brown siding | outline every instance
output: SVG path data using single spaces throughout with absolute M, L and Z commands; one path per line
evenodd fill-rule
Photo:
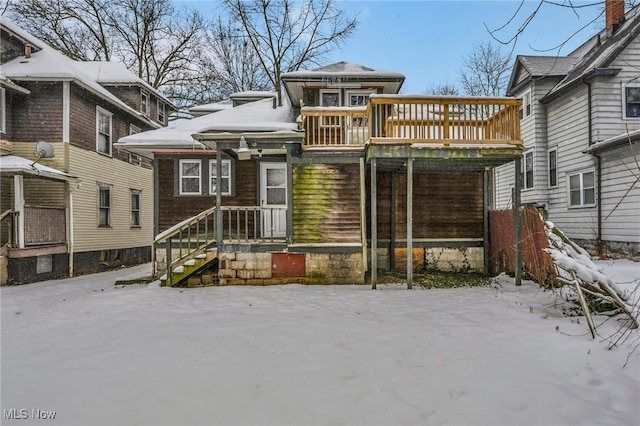
M 62 102 L 62 82 L 17 82 L 22 86 L 30 90 L 31 94 L 24 96 L 18 96 L 12 97 L 12 141 L 31 141 L 44 140 L 53 142 L 62 140 L 63 107 Z
M 316 164 L 304 165 L 294 165 L 293 174 L 293 231 L 295 243 L 361 243 L 360 218 L 360 181 L 358 164 Z
M 439 238 L 483 238 L 483 181 L 481 173 L 434 173 L 432 174 L 414 174 L 413 225 L 413 239 Z M 377 191 L 378 239 L 390 239 L 391 202 L 390 192 L 391 182 L 391 174 L 379 174 L 377 178 Z M 406 174 L 396 174 L 395 221 L 395 238 L 406 239 Z
M 104 87 L 136 111 L 141 111 L 141 86 L 109 86 L 105 85 Z M 158 109 L 157 105 L 158 99 L 152 92 L 147 91 L 149 95 L 149 107 L 148 118 L 157 123 L 163 125 L 167 124 L 169 109 L 165 102 L 166 109 L 165 112 L 165 122 L 159 122 L 157 117 Z
M 202 160 L 203 164 L 215 159 L 215 154 L 208 153 L 201 155 L 186 154 L 182 156 L 158 156 L 158 205 L 159 215 L 158 219 L 159 233 L 183 220 L 193 216 L 215 205 L 216 201 L 215 195 L 202 195 L 198 196 L 188 195 L 178 195 L 178 171 L 177 166 L 179 159 L 197 158 Z M 233 161 L 235 196 L 223 196 L 222 201 L 223 206 L 255 206 L 257 202 L 257 194 L 256 190 L 258 165 L 255 159 L 244 161 Z M 208 176 L 202 176 L 202 186 L 208 185 Z
M 24 56 L 24 43 L 16 38 L 11 36 L 8 32 L 3 31 L 1 32 L 0 53 L 0 63 L 4 63 L 9 61 L 19 56 Z

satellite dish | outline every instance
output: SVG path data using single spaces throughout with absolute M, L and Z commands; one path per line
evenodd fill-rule
M 46 158 L 54 158 L 54 149 L 50 143 L 44 141 L 40 141 L 36 144 L 34 152 L 34 156 L 39 159 Z

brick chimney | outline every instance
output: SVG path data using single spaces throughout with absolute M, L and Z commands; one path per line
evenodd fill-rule
M 605 3 L 606 29 L 609 30 L 615 30 L 617 26 L 621 21 L 624 17 L 625 13 L 625 5 L 624 0 L 606 0 Z

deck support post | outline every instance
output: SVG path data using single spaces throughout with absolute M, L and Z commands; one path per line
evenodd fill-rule
M 490 238 L 489 227 L 489 212 L 491 196 L 490 195 L 491 187 L 490 183 L 491 173 L 491 169 L 486 168 L 483 173 L 484 186 L 483 201 L 483 270 L 485 275 L 489 275 Z
M 406 239 L 407 247 L 407 289 L 412 289 L 413 285 L 413 240 L 412 236 L 413 220 L 413 166 L 414 158 L 408 158 L 407 161 L 407 241 Z
M 377 183 L 377 167 L 376 158 L 372 158 L 371 163 L 371 177 L 370 181 L 371 189 L 371 203 L 370 201 L 371 209 L 371 287 L 375 290 L 377 286 L 377 189 L 376 191 Z
M 517 157 L 515 161 L 515 184 L 513 198 L 514 219 L 515 229 L 515 246 L 514 261 L 515 283 L 516 286 L 520 286 L 522 278 L 521 246 L 521 198 L 522 176 L 521 171 L 522 157 Z
M 395 234 L 396 230 L 396 173 L 392 172 L 390 175 L 390 233 L 389 256 L 389 266 L 391 270 L 394 270 L 396 265 L 395 258 L 396 236 Z
M 221 148 L 220 144 L 216 144 L 216 149 L 216 217 L 215 215 L 216 224 L 215 231 L 216 245 L 219 251 L 223 244 L 223 213 L 221 209 L 222 199 L 220 180 L 220 174 L 222 167 L 222 155 Z

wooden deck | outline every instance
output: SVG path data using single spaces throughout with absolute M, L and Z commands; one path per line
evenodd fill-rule
M 370 144 L 435 144 L 443 146 L 456 145 L 499 145 L 522 146 L 520 131 L 519 108 L 521 101 L 513 98 L 487 98 L 381 95 L 371 95 L 368 106 L 355 108 L 341 107 L 302 107 L 300 127 L 307 133 L 304 147 L 355 147 Z

